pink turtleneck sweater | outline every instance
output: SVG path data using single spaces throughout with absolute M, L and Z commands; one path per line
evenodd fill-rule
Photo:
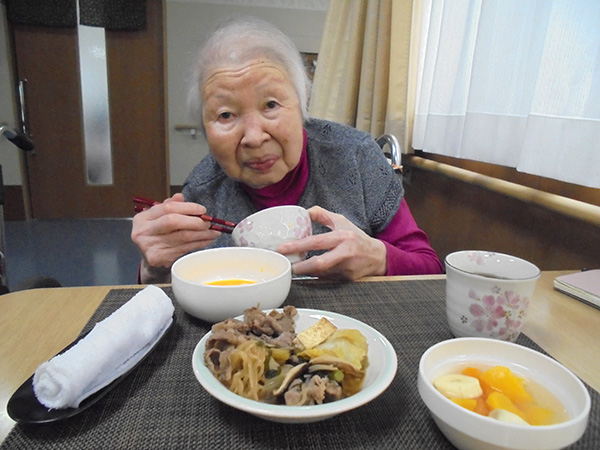
M 383 242 L 387 250 L 387 276 L 402 275 L 439 274 L 444 272 L 444 268 L 435 251 L 430 245 L 428 237 L 417 225 L 404 198 L 402 200 L 398 210 L 391 222 L 380 234 L 375 237 Z M 275 206 L 297 204 L 305 188 L 309 174 L 309 166 L 306 149 L 307 139 L 306 131 L 304 131 L 304 145 L 299 164 L 279 182 L 261 189 L 253 189 L 245 185 L 242 185 L 253 203 L 258 209 L 262 209 Z

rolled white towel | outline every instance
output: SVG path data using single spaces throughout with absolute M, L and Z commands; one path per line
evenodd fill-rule
M 108 317 L 95 325 L 90 333 L 65 352 L 40 365 L 33 376 L 33 388 L 38 401 L 45 406 L 52 409 L 58 409 L 70 407 L 78 407 L 81 401 L 104 387 L 133 367 L 159 339 L 172 322 L 174 309 L 171 299 L 157 286 L 149 285 Z

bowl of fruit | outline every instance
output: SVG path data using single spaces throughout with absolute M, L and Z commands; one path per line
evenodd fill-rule
M 581 438 L 587 426 L 591 404 L 589 392 L 583 383 L 568 369 L 553 359 L 539 352 L 514 343 L 486 338 L 457 338 L 441 342 L 429 348 L 421 357 L 418 376 L 418 391 L 433 419 L 447 439 L 459 449 L 558 449 L 567 447 Z

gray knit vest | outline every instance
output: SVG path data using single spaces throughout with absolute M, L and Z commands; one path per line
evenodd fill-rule
M 306 208 L 317 205 L 343 215 L 370 236 L 375 236 L 386 228 L 397 211 L 404 193 L 401 180 L 393 171 L 379 146 L 369 134 L 341 124 L 318 119 L 310 119 L 304 124 L 308 135 L 307 152 L 309 164 L 309 179 L 298 204 Z M 204 205 L 210 215 L 237 222 L 257 211 L 239 183 L 229 178 L 211 155 L 207 155 L 193 170 L 184 184 L 183 190 L 184 198 Z M 224 233 L 207 248 L 233 246 L 230 235 Z M 329 231 L 326 227 L 315 223 L 313 227 L 313 234 Z

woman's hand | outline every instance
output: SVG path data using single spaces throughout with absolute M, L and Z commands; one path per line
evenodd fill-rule
M 283 244 L 276 250 L 283 254 L 301 253 L 316 250 L 328 250 L 324 254 L 313 257 L 293 264 L 293 272 L 298 275 L 311 275 L 326 278 L 354 280 L 365 276 L 378 275 L 385 275 L 387 271 L 387 251 L 383 242 L 369 236 L 353 224 L 342 215 L 332 212 L 320 207 L 316 206 L 309 209 L 311 220 L 322 224 L 333 230 L 330 232 L 312 236 L 299 240 Z
M 204 221 L 198 217 L 193 217 L 206 213 L 206 208 L 198 204 L 184 201 L 182 194 L 175 194 L 174 196 L 134 216 L 131 236 L 133 241 L 141 250 L 143 257 L 140 275 L 142 282 L 165 282 L 169 280 L 170 268 L 177 259 L 188 252 L 204 248 L 220 235 L 220 232 L 209 229 L 210 223 Z

